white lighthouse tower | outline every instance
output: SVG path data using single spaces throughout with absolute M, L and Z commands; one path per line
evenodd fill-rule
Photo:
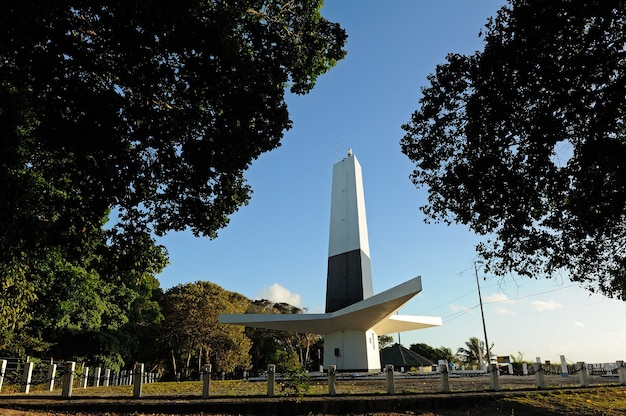
M 275 315 L 269 314 L 220 314 L 220 322 L 295 332 L 320 334 L 324 336 L 324 368 L 334 364 L 340 372 L 377 372 L 381 370 L 378 336 L 442 325 L 441 317 L 408 316 L 396 314 L 397 310 L 422 290 L 420 277 L 416 277 L 402 284 L 376 295 L 373 293 L 368 236 L 361 166 L 350 150 L 348 156 L 334 165 L 333 173 L 326 301 L 326 309 L 324 314 Z

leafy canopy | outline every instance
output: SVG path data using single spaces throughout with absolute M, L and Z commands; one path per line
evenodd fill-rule
M 171 288 L 164 293 L 161 305 L 164 317 L 161 342 L 176 356 L 188 356 L 201 349 L 206 353 L 205 362 L 212 364 L 215 371 L 233 372 L 237 367 L 247 369 L 250 365 L 250 359 L 249 352 L 251 344 L 244 332 L 244 327 L 219 323 L 218 316 L 223 313 L 244 313 L 248 307 L 250 302 L 244 295 L 228 291 L 213 283 L 205 281 L 199 281 L 194 283 L 180 284 Z
M 0 110 L 3 163 L 3 206 L 11 215 L 7 221 L 23 220 L 23 216 L 54 222 L 68 210 L 58 206 L 73 200 L 75 212 L 67 212 L 78 228 L 95 213 L 98 221 L 106 208 L 119 206 L 122 221 L 150 225 L 157 234 L 189 227 L 194 233 L 213 237 L 228 221 L 226 217 L 248 201 L 251 192 L 243 177 L 244 170 L 262 153 L 277 147 L 285 129 L 291 126 L 284 97 L 286 87 L 298 95 L 310 91 L 317 78 L 346 54 L 342 48 L 346 38 L 344 30 L 320 16 L 320 0 L 280 1 L 229 0 L 217 1 L 184 0 L 180 2 L 93 1 L 47 2 L 26 1 L 5 4 L 0 15 L 2 65 L 0 69 L 0 92 L 4 98 Z M 27 191 L 35 187 L 39 197 Z
M 284 97 L 287 90 L 300 95 L 309 92 L 318 78 L 344 56 L 345 31 L 320 16 L 320 0 L 108 1 L 43 2 L 27 0 L 0 5 L 0 168 L 0 351 L 48 351 L 52 344 L 59 353 L 91 356 L 120 340 L 114 351 L 105 352 L 107 359 L 120 362 L 133 356 L 133 328 L 149 328 L 161 318 L 152 295 L 155 277 L 167 263 L 166 249 L 155 244 L 153 235 L 190 228 L 194 234 L 214 238 L 233 212 L 248 201 L 252 192 L 242 174 L 258 156 L 279 146 L 285 130 L 291 126 Z M 112 208 L 120 215 L 116 226 L 104 228 Z M 80 352 L 67 349 L 71 337 L 84 340 Z
M 494 272 L 501 274 L 511 272 L 531 277 L 565 274 L 589 289 L 626 300 L 626 141 L 624 120 L 626 108 L 626 9 L 622 2 L 554 0 L 510 0 L 486 26 L 484 50 L 468 56 L 451 53 L 429 78 L 430 85 L 423 89 L 419 108 L 403 128 L 407 132 L 401 142 L 402 150 L 417 166 L 411 177 L 415 185 L 428 187 L 428 203 L 421 208 L 430 220 L 463 223 L 477 233 L 488 237 L 476 248 Z

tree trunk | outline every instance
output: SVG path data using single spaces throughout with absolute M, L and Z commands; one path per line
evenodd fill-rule
M 189 351 L 188 356 L 186 363 L 185 370 L 185 377 L 188 378 L 190 374 L 190 363 L 192 355 L 192 353 L 193 352 Z
M 198 373 L 201 374 L 202 372 L 202 350 L 203 350 L 202 346 L 200 346 L 198 356 Z
M 305 369 L 310 357 L 310 334 L 305 334 L 306 340 L 305 361 L 304 364 Z

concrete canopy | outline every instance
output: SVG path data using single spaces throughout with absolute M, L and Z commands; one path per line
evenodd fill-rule
M 334 312 L 321 314 L 276 315 L 272 314 L 221 314 L 219 318 L 220 322 L 259 328 L 264 328 L 303 333 L 313 333 L 323 335 L 344 330 L 357 330 L 366 331 L 371 329 L 379 335 L 419 329 L 442 325 L 441 317 L 431 317 L 396 315 L 393 314 L 418 293 L 422 290 L 421 277 L 416 277 L 408 281 L 385 291 Z

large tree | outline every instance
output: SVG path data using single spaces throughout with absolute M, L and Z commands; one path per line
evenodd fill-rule
M 486 239 L 476 248 L 497 274 L 512 272 L 532 277 L 564 275 L 594 291 L 626 300 L 626 141 L 624 119 L 626 108 L 626 8 L 622 1 L 510 0 L 486 26 L 483 50 L 468 56 L 451 53 L 429 78 L 430 85 L 423 89 L 419 108 L 404 127 L 406 134 L 401 143 L 403 152 L 418 166 L 412 176 L 414 184 L 428 188 L 428 202 L 422 209 L 430 220 L 465 224 Z
M 131 314 L 130 307 L 140 296 L 142 282 L 132 277 L 154 275 L 162 269 L 165 251 L 154 243 L 153 235 L 190 228 L 194 234 L 213 238 L 228 222 L 228 216 L 249 200 L 251 191 L 242 174 L 257 156 L 279 146 L 283 134 L 291 125 L 284 97 L 287 90 L 300 95 L 312 89 L 317 78 L 344 56 L 345 31 L 320 15 L 320 0 L 112 1 L 4 2 L 0 11 L 0 218 L 0 351 L 19 337 L 22 350 L 47 350 L 46 334 L 57 333 L 58 325 L 66 325 L 69 331 L 98 333 L 103 328 L 117 330 Z M 151 261 L 122 265 L 131 242 L 144 251 L 134 255 Z M 28 326 L 37 302 L 38 324 L 28 334 L 19 331 Z M 114 212 L 109 227 L 103 228 L 111 208 Z
M 179 370 L 177 362 L 182 358 L 186 369 L 191 369 L 191 357 L 200 357 L 200 364 L 212 364 L 214 371 L 231 372 L 238 368 L 247 369 L 251 366 L 249 352 L 251 344 L 244 332 L 244 327 L 217 322 L 220 313 L 242 313 L 246 311 L 250 303 L 249 299 L 240 294 L 228 291 L 213 283 L 205 281 L 199 281 L 194 283 L 181 284 L 171 288 L 164 293 L 161 304 L 164 317 L 161 341 L 171 353 L 175 372 Z
M 246 327 L 245 332 L 252 344 L 250 352 L 253 370 L 258 372 L 266 370 L 268 364 L 276 363 L 277 351 L 283 351 L 285 357 L 294 358 L 303 369 L 316 358 L 311 356 L 311 349 L 321 342 L 321 336 L 308 333 L 298 333 L 268 329 Z M 251 302 L 246 313 L 287 314 L 302 314 L 304 310 L 284 302 L 275 302 L 264 299 L 258 299 Z

